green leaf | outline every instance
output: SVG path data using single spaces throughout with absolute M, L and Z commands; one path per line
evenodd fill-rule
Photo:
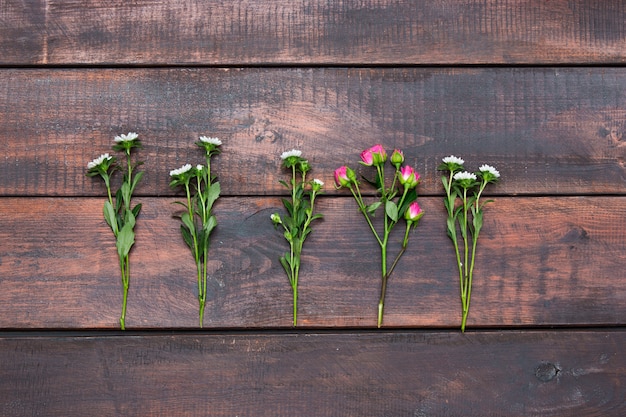
M 456 237 L 456 228 L 455 221 L 453 217 L 448 217 L 447 222 L 447 230 L 448 236 L 454 241 L 452 242 L 456 242 L 457 238 Z
M 181 216 L 181 220 L 183 223 L 188 229 L 192 236 L 196 236 L 197 234 L 194 222 L 192 218 L 190 217 L 189 213 L 185 213 Z
M 396 205 L 393 201 L 387 201 L 385 205 L 385 211 L 388 217 L 394 222 L 398 220 L 398 209 Z
M 480 210 L 476 211 L 473 207 L 472 209 L 473 215 L 473 219 L 474 233 L 477 237 L 482 227 L 483 223 L 483 212 Z
M 132 211 L 125 211 L 124 224 L 124 226 L 129 225 L 130 229 L 134 229 L 136 222 L 135 216 L 134 215 Z
M 116 245 L 118 252 L 119 257 L 122 258 L 126 257 L 129 253 L 135 241 L 134 239 L 135 235 L 133 229 L 134 223 L 126 223 L 119 232 L 117 239 Z
M 279 183 L 283 185 L 287 188 L 289 189 L 290 188 L 289 184 L 285 181 L 283 180 L 279 180 Z
M 108 200 L 104 202 L 103 212 L 105 220 L 112 230 L 115 236 L 119 235 L 118 234 L 118 227 L 116 214 L 111 203 Z
M 379 201 L 366 206 L 367 210 L 367 212 L 373 215 L 375 211 L 379 208 L 382 203 L 383 202 Z
M 141 202 L 132 209 L 132 212 L 135 218 L 137 218 L 138 217 L 140 212 L 141 212 L 142 206 Z
M 185 225 L 181 224 L 180 227 L 181 229 L 181 233 L 183 237 L 184 242 L 186 243 L 189 248 L 193 250 L 193 238 L 189 230 Z
M 292 202 L 284 198 L 282 200 L 284 206 L 290 215 L 293 216 L 293 207 Z
M 283 256 L 281 257 L 280 258 L 280 262 L 287 274 L 290 281 L 291 281 L 291 269 L 289 263 L 289 262 L 286 257 L 287 256 Z
M 213 214 L 204 225 L 203 230 L 207 237 L 211 232 L 217 225 L 217 221 L 215 216 Z
M 221 190 L 220 183 L 214 183 L 208 188 L 208 192 L 206 204 L 206 211 L 210 211 L 215 201 L 216 201 L 220 194 Z
M 141 171 L 137 173 L 133 179 L 132 184 L 132 185 L 130 188 L 130 193 L 131 195 L 134 191 L 137 185 L 142 178 L 145 172 Z

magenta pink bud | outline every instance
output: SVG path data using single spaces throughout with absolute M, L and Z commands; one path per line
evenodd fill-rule
M 408 188 L 413 188 L 418 185 L 420 176 L 412 167 L 407 165 L 400 168 L 399 173 L 399 177 L 398 179 L 401 184 Z
M 387 159 L 387 155 L 385 150 L 381 144 L 377 144 L 363 151 L 360 156 L 364 165 L 369 166 L 381 166 Z
M 423 212 L 419 205 L 416 201 L 415 201 L 410 204 L 405 213 L 405 218 L 407 221 L 414 222 L 418 221 L 423 215 Z
M 355 174 L 351 169 L 346 166 L 341 166 L 334 171 L 335 184 L 338 188 L 350 186 L 355 178 Z

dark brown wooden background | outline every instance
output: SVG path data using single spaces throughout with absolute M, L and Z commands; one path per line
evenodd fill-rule
M 3 0 L 0 9 L 0 415 L 327 416 L 621 416 L 626 413 L 626 275 L 624 271 L 626 246 L 626 6 L 621 1 L 369 0 L 103 1 Z M 375 330 L 379 285 L 377 248 L 349 193 L 332 189 L 332 170 L 345 163 L 356 167 L 360 151 L 376 143 L 400 148 L 422 175 L 420 202 L 427 211 L 389 285 L 384 328 Z M 500 170 L 503 180 L 488 190 L 495 202 L 488 206 L 480 242 L 468 332 L 461 334 L 457 275 L 451 245 L 445 234 L 445 214 L 437 164 L 450 153 L 464 158 L 471 169 L 488 162 Z M 136 194 L 145 207 L 138 221 L 126 332 L 117 331 L 121 294 L 114 241 L 102 217 L 103 184 L 84 175 L 87 162 L 110 149 L 115 134 L 139 132 L 146 175 Z M 214 163 L 224 193 L 214 209 L 220 223 L 213 236 L 210 288 L 204 330 L 198 330 L 193 263 L 172 217 L 181 195 L 168 187 L 170 169 L 203 160 L 193 142 L 201 135 L 219 136 L 225 145 Z M 291 328 L 291 291 L 278 259 L 287 246 L 268 218 L 281 209 L 280 152 L 299 148 L 328 188 L 317 207 L 325 216 L 306 243 L 300 287 L 299 328 Z

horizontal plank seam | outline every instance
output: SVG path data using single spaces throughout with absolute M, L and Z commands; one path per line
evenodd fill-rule
M 626 62 L 599 62 L 571 63 L 552 63 L 548 62 L 526 63 L 430 63 L 411 64 L 403 62 L 379 63 L 348 62 L 342 63 L 264 63 L 196 64 L 192 63 L 166 64 L 157 63 L 153 64 L 114 64 L 108 63 L 96 64 L 92 63 L 84 64 L 80 63 L 58 64 L 1 64 L 0 69 L 112 69 L 167 69 L 190 68 L 206 69 L 237 68 L 255 69 L 274 68 L 290 69 L 321 68 L 329 68 L 384 69 L 421 68 L 425 69 L 454 68 L 485 69 L 498 68 L 626 68 Z
M 247 329 L 151 329 L 134 330 L 130 329 L 124 331 L 111 329 L 110 330 L 70 329 L 63 330 L 55 329 L 36 329 L 4 330 L 0 331 L 0 338 L 24 338 L 57 337 L 90 338 L 129 337 L 200 336 L 231 336 L 235 335 L 248 336 L 291 336 L 326 335 L 378 335 L 382 336 L 408 334 L 420 334 L 431 333 L 446 334 L 459 333 L 458 327 L 423 327 L 417 328 L 395 327 L 387 327 L 383 329 L 352 327 L 344 328 L 315 328 L 285 329 L 281 328 Z M 517 333 L 574 332 L 617 332 L 626 331 L 626 325 L 595 325 L 579 325 L 572 326 L 562 325 L 499 327 L 485 327 L 475 326 L 465 331 L 468 336 L 472 334 L 491 334 L 495 333 L 510 334 Z

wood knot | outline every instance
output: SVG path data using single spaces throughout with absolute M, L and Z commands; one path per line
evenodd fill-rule
M 535 375 L 540 381 L 544 382 L 548 382 L 556 377 L 560 370 L 558 367 L 551 363 L 542 363 L 537 367 L 535 371 Z

